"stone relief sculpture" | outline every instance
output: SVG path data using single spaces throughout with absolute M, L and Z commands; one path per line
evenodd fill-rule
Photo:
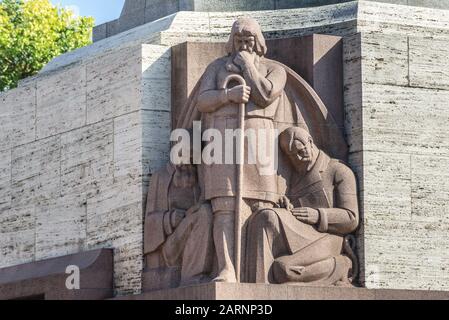
M 279 208 L 263 209 L 253 215 L 249 223 L 247 259 L 248 281 L 259 283 L 299 283 L 321 285 L 351 285 L 347 275 L 356 276 L 357 261 L 349 240 L 346 236 L 355 231 L 358 226 L 359 220 L 356 180 L 350 168 L 340 161 L 329 157 L 326 153 L 315 146 L 313 139 L 307 131 L 297 128 L 290 128 L 283 132 L 280 139 L 281 149 L 288 157 L 295 172 L 287 193 L 280 201 Z
M 197 167 L 190 165 L 175 166 L 169 163 L 165 168 L 153 175 L 148 196 L 144 230 L 144 251 L 145 263 L 147 270 L 158 270 L 148 281 L 169 281 L 171 286 L 176 286 L 180 281 L 180 285 L 190 285 L 210 281 L 208 277 L 212 270 L 213 255 L 214 255 L 212 239 L 212 214 L 210 205 L 201 201 L 201 190 L 199 186 Z M 168 269 L 169 277 L 163 270 Z M 175 270 L 170 274 L 171 269 Z
M 328 285 L 350 283 L 347 279 L 356 259 L 345 237 L 358 227 L 358 212 L 355 180 L 352 170 L 337 160 L 346 157 L 347 147 L 341 131 L 314 90 L 295 72 L 281 63 L 265 58 L 268 49 L 259 24 L 252 18 L 241 18 L 234 23 L 226 49 L 229 54 L 210 63 L 182 111 L 175 129 L 191 129 L 194 121 L 200 121 L 203 132 L 213 129 L 224 136 L 227 130 L 265 130 L 282 133 L 279 146 L 276 135 L 265 136 L 279 150 L 278 165 L 270 172 L 259 160 L 252 164 L 248 162 L 249 152 L 260 152 L 259 148 L 241 139 L 232 152 L 245 160 L 244 164 L 203 163 L 196 166 L 190 165 L 175 166 L 171 164 L 153 176 L 147 203 L 145 226 L 145 250 L 146 270 L 157 270 L 155 277 L 170 283 L 162 274 L 171 267 L 180 270 L 181 285 L 210 281 L 227 282 L 306 283 Z M 250 218 L 242 223 L 241 212 L 244 207 L 250 211 Z M 223 145 L 222 154 L 227 151 Z M 209 141 L 202 145 L 207 148 Z

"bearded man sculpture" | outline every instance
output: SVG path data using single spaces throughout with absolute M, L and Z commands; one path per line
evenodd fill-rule
M 265 136 L 266 141 L 265 150 L 261 151 L 259 142 L 249 141 L 242 146 L 246 161 L 242 164 L 228 164 L 225 143 L 221 153 L 227 159 L 217 163 L 195 163 L 199 173 L 198 189 L 199 199 L 190 196 L 189 205 L 182 204 L 175 199 L 183 199 L 181 189 L 169 191 L 167 199 L 163 201 L 161 208 L 152 207 L 159 196 L 155 192 L 149 196 L 149 206 L 145 231 L 148 241 L 146 245 L 147 263 L 148 268 L 181 267 L 181 284 L 205 281 L 208 276 L 216 282 L 265 282 L 265 276 L 254 275 L 261 265 L 269 264 L 271 270 L 275 260 L 283 257 L 275 253 L 272 261 L 257 259 L 253 261 L 245 260 L 246 249 L 253 253 L 261 248 L 258 240 L 260 229 L 251 225 L 246 233 L 247 220 L 236 220 L 237 213 L 244 205 L 247 216 L 257 217 L 268 212 L 278 213 L 279 199 L 285 196 L 296 168 L 289 167 L 287 154 L 281 154 L 271 162 L 277 162 L 280 166 L 260 162 L 259 154 L 271 147 L 278 152 L 277 133 L 291 127 L 301 128 L 310 134 L 317 146 L 336 158 L 344 158 L 347 153 L 347 145 L 340 129 L 317 94 L 304 79 L 287 66 L 265 57 L 268 49 L 259 24 L 253 18 L 240 18 L 234 24 L 226 47 L 227 55 L 216 60 L 209 65 L 183 107 L 180 111 L 173 129 L 191 130 L 195 121 L 200 121 L 203 132 L 212 129 L 225 138 L 230 130 L 235 135 L 242 122 L 246 132 L 252 130 L 257 134 L 262 130 L 269 134 Z M 180 222 L 169 232 L 153 241 L 152 228 L 158 225 L 162 235 L 163 217 L 161 211 L 180 218 Z M 194 247 L 195 229 L 203 234 L 198 254 L 200 259 L 190 259 L 189 255 Z M 167 254 L 174 247 L 176 261 L 167 261 Z M 255 163 L 249 161 L 249 154 L 258 155 Z M 185 247 L 177 239 L 190 239 Z M 206 148 L 217 141 L 213 140 L 204 144 Z M 287 256 L 295 252 L 279 251 Z M 168 192 L 165 188 L 155 188 L 163 191 L 164 195 Z M 189 210 L 190 205 L 197 203 L 193 210 Z M 243 119 L 239 116 L 244 105 Z M 294 223 L 300 222 L 291 215 Z M 213 261 L 204 258 L 209 254 Z M 235 156 L 238 150 L 234 148 L 232 152 Z M 186 210 L 195 214 L 186 214 Z M 293 269 L 297 263 L 291 263 Z M 192 191 L 185 190 L 186 194 Z
M 263 58 L 267 51 L 266 44 L 259 25 L 254 19 L 240 19 L 234 24 L 230 39 L 227 45 L 228 56 L 219 59 L 212 63 L 207 69 L 200 85 L 197 107 L 202 114 L 202 130 L 213 129 L 218 130 L 224 138 L 226 130 L 234 130 L 239 129 L 239 104 L 246 104 L 245 130 L 257 130 L 264 129 L 268 132 L 273 132 L 275 115 L 285 98 L 284 90 L 287 79 L 287 73 L 282 66 Z M 237 282 L 234 266 L 232 262 L 234 258 L 234 220 L 236 206 L 237 166 L 233 164 L 212 164 L 204 165 L 205 189 L 206 199 L 211 201 L 214 217 L 214 238 L 218 264 L 218 276 L 214 281 Z M 246 178 L 243 188 L 243 197 L 252 208 L 274 207 L 277 193 L 275 172 L 269 175 L 260 175 L 261 168 L 259 164 L 251 165 L 245 162 L 244 173 Z M 248 86 L 229 83 L 233 87 L 228 90 L 224 87 L 225 79 L 232 74 L 242 75 Z

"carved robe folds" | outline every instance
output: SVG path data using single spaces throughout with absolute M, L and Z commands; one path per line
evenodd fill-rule
M 289 194 L 289 198 L 295 208 L 306 207 L 318 209 L 320 216 L 319 223 L 316 227 L 298 221 L 288 209 L 275 209 L 263 210 L 253 216 L 249 224 L 247 268 L 248 282 L 267 283 L 282 283 L 295 282 L 299 284 L 314 285 L 350 284 L 347 280 L 349 270 L 353 267 L 352 263 L 355 257 L 345 242 L 345 236 L 355 231 L 358 225 L 359 216 L 355 177 L 352 171 L 340 161 L 332 159 L 321 151 L 313 168 L 301 180 L 294 176 Z
M 175 186 L 174 179 L 177 170 L 170 164 L 159 172 L 153 175 L 148 197 L 144 231 L 144 254 L 146 258 L 146 269 L 181 268 L 181 284 L 191 284 L 204 281 L 211 271 L 213 259 L 212 222 L 212 212 L 209 204 L 199 204 L 199 197 L 200 191 L 197 184 L 192 187 Z M 175 216 L 181 212 L 185 212 L 185 216 L 179 223 L 175 222 Z

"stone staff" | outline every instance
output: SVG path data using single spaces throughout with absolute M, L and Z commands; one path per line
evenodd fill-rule
M 244 146 L 245 142 L 245 137 L 244 133 L 245 127 L 245 120 L 246 108 L 244 103 L 239 104 L 239 129 L 241 129 L 238 144 L 239 156 L 237 176 L 238 176 L 236 189 L 237 193 L 236 199 L 235 218 L 235 268 L 237 281 L 240 281 L 241 271 L 241 234 L 242 228 L 241 223 L 241 219 L 243 207 L 243 167 L 245 155 L 245 150 Z M 229 83 L 233 80 L 237 82 L 241 85 L 246 86 L 246 81 L 242 76 L 235 74 L 228 76 L 225 80 L 222 89 L 227 90 Z

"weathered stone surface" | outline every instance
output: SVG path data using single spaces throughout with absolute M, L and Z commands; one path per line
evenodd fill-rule
M 36 83 L 33 81 L 21 87 L 0 94 L 0 134 L 1 138 L 0 143 L 0 150 L 8 149 L 11 147 L 21 145 L 33 141 L 35 137 L 36 105 Z
M 36 123 L 36 138 L 40 139 L 81 127 L 86 123 L 86 68 L 82 65 L 76 65 L 51 75 L 42 77 L 37 80 L 37 100 Z
M 89 124 L 121 115 L 130 112 L 138 110 L 140 106 L 141 88 L 140 89 L 141 69 L 141 51 L 139 46 L 122 49 L 110 54 L 106 54 L 87 63 L 86 67 L 87 73 L 87 123 Z
M 114 279 L 115 293 L 120 295 L 137 293 L 141 290 L 142 254 L 142 203 L 138 202 L 133 204 L 117 207 L 109 211 L 88 211 L 87 238 L 86 240 L 88 249 L 103 248 L 114 248 Z M 122 189 L 121 193 L 130 191 Z
M 408 85 L 408 38 L 405 36 L 362 33 L 361 38 L 361 42 L 363 78 L 363 83 L 375 83 L 396 85 L 400 85 L 404 86 Z
M 143 141 L 143 153 L 144 173 L 154 173 L 159 169 L 164 166 L 169 159 L 171 126 L 171 115 L 169 112 L 159 111 L 142 111 Z
M 449 231 L 447 224 L 435 222 L 431 223 L 419 221 L 371 218 L 366 213 L 364 222 L 365 228 L 364 236 L 365 280 L 365 285 L 369 288 L 411 288 L 425 290 L 448 290 L 448 276 L 446 270 L 449 260 L 445 253 L 449 248 L 447 235 Z
M 244 14 L 258 19 L 268 38 L 274 38 L 303 35 L 315 33 L 341 35 L 349 35 L 358 32 L 373 32 L 387 34 L 418 36 L 433 36 L 441 38 L 449 38 L 449 11 L 407 6 L 400 6 L 372 1 L 354 1 L 328 6 L 296 9 L 245 12 Z M 45 67 L 43 71 L 47 72 L 68 64 L 100 54 L 106 50 L 143 43 L 173 45 L 188 41 L 225 41 L 231 25 L 235 18 L 242 15 L 242 12 L 230 13 L 177 12 L 178 13 L 138 27 L 61 56 L 56 58 Z
M 56 136 L 47 139 L 41 140 L 12 149 L 11 165 L 12 171 L 12 186 L 11 190 L 12 194 L 12 198 L 11 202 L 13 207 L 32 204 L 37 205 L 46 200 L 59 198 L 60 192 L 60 137 Z
M 364 150 L 416 154 L 449 155 L 449 128 L 447 124 L 449 120 L 449 111 L 446 105 L 449 98 L 449 92 L 417 88 L 366 84 L 363 88 L 363 107 L 364 129 L 363 137 L 364 145 Z
M 244 14 L 250 11 L 254 11 L 263 10 L 262 15 L 266 10 L 271 11 L 282 9 L 289 9 L 309 7 L 316 7 L 335 4 L 343 4 L 351 0 L 265 0 L 257 1 L 235 0 L 134 0 L 127 0 L 125 4 L 120 18 L 108 23 L 117 25 L 116 31 L 105 34 L 103 25 L 94 28 L 94 37 L 96 41 L 111 36 L 142 24 L 150 22 L 175 13 L 175 12 L 188 10 L 189 11 L 218 12 L 240 11 Z M 363 5 L 374 2 L 373 6 L 380 2 L 384 6 L 388 6 L 394 4 L 424 7 L 428 8 L 449 9 L 449 1 L 445 0 L 370 0 L 359 2 Z M 144 22 L 142 20 L 142 12 L 146 12 Z
M 11 150 L 4 150 L 0 152 L 0 215 L 2 215 L 4 211 L 10 208 L 11 202 Z
M 411 168 L 410 155 L 388 152 L 364 152 L 363 164 L 364 168 L 363 177 L 364 175 L 364 207 L 365 217 L 396 220 L 407 220 L 411 219 L 411 175 L 410 177 Z
M 73 255 L 24 264 L 0 269 L 0 300 L 28 299 L 43 300 L 92 300 L 96 299 L 100 300 L 112 297 L 113 291 L 113 262 L 112 251 L 107 249 L 103 249 L 87 252 L 83 252 Z M 70 290 L 66 285 L 67 274 L 65 269 L 70 266 L 77 266 L 79 269 L 80 283 L 80 288 L 76 290 Z
M 62 196 L 43 201 L 35 208 L 36 218 L 36 229 L 35 260 L 41 260 L 82 252 L 86 248 L 84 243 L 86 236 L 86 214 L 85 201 L 79 194 L 70 194 L 65 196 Z
M 433 291 L 423 290 L 419 291 L 395 290 L 370 290 L 358 288 L 340 288 L 304 287 L 285 285 L 241 284 L 214 283 L 189 287 L 151 292 L 140 295 L 117 298 L 114 300 L 189 300 L 193 301 L 198 300 L 240 300 L 244 301 L 275 300 L 448 300 L 448 292 Z
M 447 59 L 449 55 L 449 51 L 446 40 L 431 39 L 433 38 L 426 39 L 415 37 L 409 37 L 410 57 L 410 86 L 432 88 L 449 89 L 449 72 L 447 69 Z
M 26 230 L 28 231 L 12 232 L 0 232 L 0 254 L 1 258 L 0 263 L 0 267 L 2 268 L 14 265 L 30 262 L 34 260 L 35 252 L 35 230 Z
M 61 195 L 67 195 L 74 194 L 88 196 L 94 196 L 97 192 L 97 186 L 106 180 L 110 180 L 113 175 L 113 121 L 110 120 L 88 126 L 66 133 L 61 136 Z
M 146 110 L 171 112 L 171 52 L 170 47 L 153 45 L 142 45 L 142 109 Z
M 425 221 L 431 223 L 440 223 L 449 224 L 449 202 L 447 198 L 449 193 L 449 157 L 411 155 L 411 191 L 412 201 L 411 216 L 413 221 Z

